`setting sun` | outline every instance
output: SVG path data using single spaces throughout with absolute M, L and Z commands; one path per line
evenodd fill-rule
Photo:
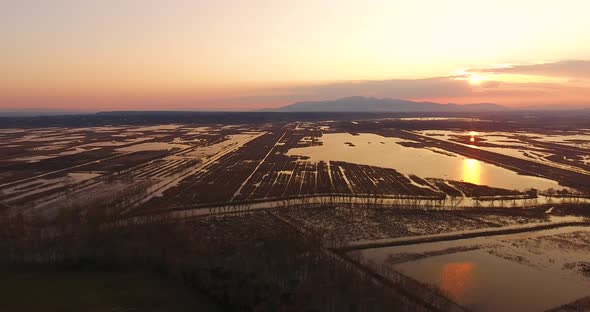
M 0 15 L 3 25 L 0 29 L 3 46 L 0 62 L 0 110 L 36 109 L 58 111 L 157 110 L 164 104 L 168 109 L 187 110 L 241 111 L 276 108 L 301 101 L 335 99 L 353 96 L 364 96 L 455 104 L 490 103 L 515 107 L 561 103 L 589 107 L 590 89 L 589 68 L 590 44 L 580 38 L 590 37 L 590 21 L 587 17 L 590 1 L 572 0 L 566 5 L 552 1 L 468 1 L 402 0 L 332 1 L 304 0 L 298 1 L 238 0 L 156 1 L 126 0 L 80 1 L 55 0 L 51 1 L 11 1 L 1 6 Z
M 469 83 L 473 85 L 477 85 L 481 84 L 482 81 L 485 80 L 485 77 L 478 74 L 471 74 L 468 79 Z

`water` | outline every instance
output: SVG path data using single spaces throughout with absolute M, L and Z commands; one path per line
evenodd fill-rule
M 513 157 L 541 163 L 555 167 L 584 174 L 590 174 L 589 172 L 578 167 L 548 160 L 546 157 L 554 154 L 555 152 L 542 146 L 538 146 L 521 140 L 518 136 L 525 136 L 540 142 L 546 142 L 564 144 L 584 148 L 584 144 L 590 145 L 590 135 L 571 135 L 567 136 L 561 135 L 543 135 L 531 133 L 521 132 L 516 135 L 512 133 L 502 132 L 485 132 L 481 133 L 473 132 L 473 134 L 469 133 L 474 140 L 483 140 L 487 143 L 503 146 L 501 147 L 494 147 L 465 144 L 450 138 L 460 138 L 469 134 L 463 131 L 453 131 L 437 130 L 435 131 L 418 131 L 417 134 L 431 137 L 463 145 L 471 148 L 484 150 Z M 580 162 L 585 164 L 584 155 L 578 155 L 584 159 Z M 568 141 L 574 139 L 579 141 L 572 142 Z M 585 140 L 588 143 L 581 143 Z
M 401 246 L 377 248 L 355 251 L 362 255 L 362 261 L 377 270 L 385 264 L 414 279 L 437 287 L 448 297 L 462 305 L 475 311 L 542 311 L 571 302 L 590 295 L 590 280 L 577 272 L 565 270 L 566 264 L 579 261 L 587 261 L 587 250 L 576 247 L 580 242 L 574 237 L 586 237 L 590 232 L 590 228 L 582 226 L 571 226 L 552 229 L 494 236 Z M 406 255 L 416 255 L 423 258 L 416 260 Z M 566 239 L 571 245 L 563 243 L 561 239 Z
M 310 161 L 318 162 L 323 161 L 343 161 L 352 163 L 392 168 L 404 174 L 413 174 L 425 178 L 437 178 L 453 180 L 508 189 L 517 189 L 521 190 L 533 188 L 543 190 L 551 188 L 561 188 L 557 182 L 542 178 L 520 175 L 513 171 L 477 160 L 450 153 L 441 154 L 424 148 L 415 148 L 405 147 L 399 144 L 404 139 L 385 137 L 374 134 L 366 134 L 352 135 L 348 133 L 335 133 L 333 134 L 324 134 L 321 139 L 324 145 L 290 149 L 287 154 L 310 157 Z
M 117 151 L 124 152 L 133 152 L 161 150 L 169 150 L 175 148 L 180 149 L 184 149 L 190 147 L 190 145 L 178 144 L 169 143 L 165 142 L 152 142 L 148 143 L 142 143 L 129 146 L 126 147 L 118 148 Z
M 521 264 L 500 258 L 480 250 L 469 251 L 431 257 L 394 266 L 398 271 L 420 281 L 435 285 L 451 299 L 466 307 L 476 311 L 541 311 L 574 301 L 590 294 L 590 284 L 579 281 L 566 279 L 558 273 L 541 271 Z

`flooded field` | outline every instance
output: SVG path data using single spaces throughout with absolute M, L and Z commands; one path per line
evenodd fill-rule
M 66 199 L 83 201 L 116 187 L 135 194 L 121 204 L 123 210 L 160 210 L 238 202 L 267 201 L 273 206 L 284 199 L 305 201 L 308 196 L 321 203 L 333 196 L 347 196 L 348 200 L 338 199 L 340 203 L 362 203 L 366 197 L 381 197 L 383 205 L 398 204 L 398 199 L 416 199 L 423 203 L 436 201 L 440 207 L 494 206 L 498 199 L 500 205 L 525 206 L 558 203 L 573 196 L 584 202 L 583 194 L 590 186 L 586 164 L 588 157 L 582 143 L 587 132 L 545 135 L 529 132 L 484 132 L 449 130 L 398 131 L 387 126 L 385 122 L 400 122 L 421 125 L 432 123 L 490 122 L 474 118 L 436 118 L 421 117 L 374 121 L 270 123 L 262 125 L 238 125 L 218 124 L 196 125 L 171 124 L 142 126 L 110 126 L 75 128 L 11 129 L 0 132 L 2 140 L 0 162 L 0 203 L 19 210 L 41 211 Z M 560 145 L 556 142 L 575 142 L 579 145 Z M 94 172 L 90 175 L 80 176 L 78 172 Z
M 541 178 L 520 175 L 512 171 L 477 160 L 468 158 L 448 152 L 441 152 L 437 150 L 412 148 L 403 146 L 398 143 L 407 141 L 397 138 L 389 138 L 374 134 L 362 133 L 355 135 L 347 133 L 335 133 L 322 136 L 321 141 L 322 145 L 288 150 L 288 155 L 309 157 L 310 161 L 317 162 L 342 161 L 347 162 L 395 169 L 399 172 L 408 175 L 413 174 L 425 178 L 432 178 L 447 179 L 502 188 L 523 190 L 533 188 L 542 190 L 559 187 L 557 182 Z
M 3 152 L 0 161 L 0 203 L 13 208 L 15 212 L 23 212 L 52 216 L 62 207 L 106 200 L 104 194 L 112 194 L 106 203 L 118 202 L 122 211 L 163 193 L 167 189 L 173 187 L 184 178 L 197 172 L 201 166 L 214 159 L 216 155 L 222 156 L 262 134 L 257 128 L 244 130 L 220 127 L 214 128 L 177 125 L 164 125 L 144 127 L 114 127 L 62 128 L 6 130 L 0 134 L 6 142 L 13 142 L 18 144 L 0 145 Z
M 453 241 L 371 249 L 360 251 L 361 259 L 376 269 L 383 265 L 391 268 L 411 278 L 435 287 L 445 296 L 467 308 L 474 311 L 543 311 L 572 302 L 590 295 L 590 275 L 588 258 L 590 227 L 565 227 L 556 229 L 517 234 L 495 236 Z
M 568 280 L 558 274 L 550 272 L 543 272 L 518 264 L 503 259 L 499 259 L 487 253 L 479 251 L 469 251 L 448 255 L 438 256 L 399 265 L 395 267 L 400 272 L 418 280 L 436 285 L 453 300 L 475 311 L 516 311 L 540 311 L 558 306 L 586 296 L 590 287 L 588 283 Z
M 586 174 L 590 174 L 586 159 L 590 150 L 590 134 L 584 130 L 580 130 L 577 134 L 569 134 L 560 132 L 544 135 L 527 132 L 505 133 L 507 132 L 473 132 L 440 130 L 438 131 L 419 131 L 418 134 L 465 145 L 471 148 L 489 151 L 518 158 L 562 168 L 573 171 L 577 171 Z
M 590 218 L 590 155 L 588 130 L 546 129 L 544 124 L 499 123 L 487 117 L 421 117 L 375 119 L 242 123 L 180 123 L 77 127 L 16 128 L 0 129 L 0 214 L 12 217 L 25 216 L 40 220 L 53 220 L 65 215 L 101 211 L 124 224 L 159 219 L 171 221 L 188 220 L 210 224 L 207 228 L 224 232 L 223 224 L 231 220 L 236 224 L 244 217 L 273 219 L 273 223 L 317 239 L 329 254 L 351 262 L 365 274 L 377 274 L 394 284 L 395 289 L 420 305 L 444 310 L 462 307 L 477 311 L 541 311 L 568 304 L 587 308 L 590 294 Z

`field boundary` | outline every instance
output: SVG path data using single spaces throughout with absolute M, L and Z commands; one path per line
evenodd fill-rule
M 552 229 L 564 227 L 579 226 L 590 226 L 590 221 L 572 221 L 568 222 L 558 222 L 546 224 L 538 224 L 523 226 L 510 226 L 497 228 L 467 231 L 430 235 L 378 240 L 369 242 L 353 242 L 344 247 L 336 248 L 340 252 L 346 252 L 358 250 L 387 247 L 421 244 L 436 242 L 457 240 L 481 237 L 504 235 Z

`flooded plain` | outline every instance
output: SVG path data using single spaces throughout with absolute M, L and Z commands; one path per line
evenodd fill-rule
M 117 151 L 124 152 L 134 152 L 160 150 L 183 149 L 191 147 L 190 145 L 178 144 L 163 142 L 152 142 L 148 143 L 142 143 L 129 146 L 116 149 Z
M 427 294 L 450 300 L 475 311 L 543 311 L 590 296 L 590 231 L 587 206 L 590 202 L 588 131 L 558 132 L 522 127 L 523 131 L 511 133 L 509 129 L 478 133 L 466 127 L 455 127 L 456 123 L 490 122 L 472 118 L 409 117 L 392 120 L 337 122 L 330 121 L 252 124 L 155 125 L 77 128 L 9 129 L 0 131 L 0 208 L 11 214 L 21 213 L 51 219 L 64 207 L 106 207 L 133 221 L 158 216 L 173 219 L 227 219 L 257 214 L 260 209 L 297 229 L 328 233 L 334 251 L 354 256 L 365 268 L 376 274 L 395 274 L 410 285 L 426 286 Z M 452 123 L 452 127 L 435 128 L 444 122 Z M 531 188 L 554 191 L 522 192 Z
M 398 271 L 420 281 L 436 285 L 445 294 L 452 300 L 466 307 L 475 311 L 541 311 L 574 301 L 588 295 L 590 290 L 590 283 L 570 280 L 557 273 L 540 271 L 530 267 L 493 256 L 486 252 L 474 250 L 451 254 L 431 257 L 394 266 Z
M 324 134 L 321 138 L 322 145 L 291 149 L 286 155 L 309 157 L 309 161 L 316 162 L 343 161 L 352 163 L 382 167 L 394 169 L 406 175 L 412 174 L 425 178 L 436 178 L 467 182 L 475 184 L 502 188 L 523 190 L 533 188 L 541 190 L 560 187 L 557 182 L 542 178 L 520 175 L 512 171 L 474 159 L 468 158 L 448 152 L 443 152 L 427 149 L 406 147 L 397 143 L 406 142 L 399 138 L 384 137 L 376 134 L 363 133 L 356 135 L 345 133 Z
M 471 310 L 478 311 L 542 311 L 568 303 L 590 295 L 590 276 L 586 271 L 588 249 L 585 245 L 590 232 L 590 228 L 582 226 L 573 226 L 532 232 L 431 243 L 369 249 L 360 251 L 363 261 L 378 270 L 383 264 L 409 277 L 437 288 L 448 298 Z
M 590 174 L 589 168 L 580 167 L 579 164 L 586 165 L 589 152 L 582 152 L 586 149 L 590 148 L 590 134 L 582 131 L 578 134 L 556 133 L 543 135 L 535 133 L 523 132 L 510 133 L 504 132 L 486 132 L 442 130 L 434 131 L 414 131 L 413 133 L 420 135 L 467 146 L 471 148 L 483 150 L 556 167 L 585 174 Z M 567 151 L 567 155 L 557 157 L 555 153 Z M 571 150 L 571 146 L 579 150 Z M 557 163 L 556 159 L 564 160 Z M 554 150 L 557 146 L 558 150 Z

